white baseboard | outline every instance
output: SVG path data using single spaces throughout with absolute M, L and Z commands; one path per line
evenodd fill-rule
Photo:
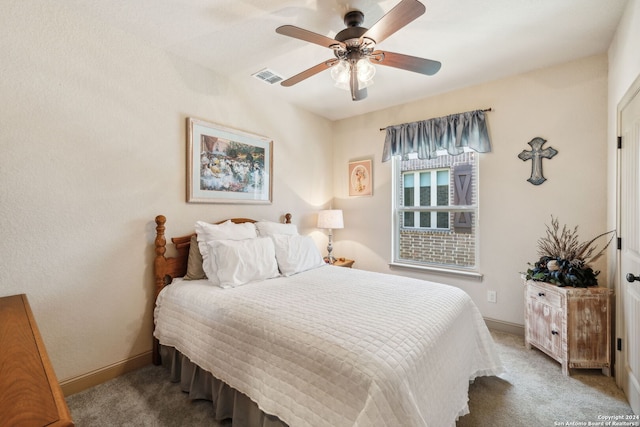
M 69 396 L 105 382 L 132 371 L 139 369 L 152 363 L 152 352 L 149 351 L 114 364 L 77 377 L 66 380 L 60 383 L 60 385 L 65 396 Z

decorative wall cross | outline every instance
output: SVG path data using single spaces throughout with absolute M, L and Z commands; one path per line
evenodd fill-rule
M 550 147 L 542 149 L 542 145 L 547 142 L 544 138 L 536 137 L 527 143 L 532 147 L 531 151 L 523 150 L 518 156 L 522 161 L 532 160 L 531 175 L 528 181 L 534 185 L 539 185 L 546 181 L 542 173 L 542 158 L 550 159 L 558 153 L 558 151 Z

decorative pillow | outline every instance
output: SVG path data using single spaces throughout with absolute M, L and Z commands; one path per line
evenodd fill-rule
M 275 246 L 275 254 L 280 272 L 285 276 L 289 276 L 301 272 L 326 265 L 311 236 L 289 235 L 272 235 Z
M 183 279 L 187 280 L 191 280 L 208 279 L 203 269 L 203 260 L 198 244 L 196 235 L 191 237 L 189 253 L 188 255 L 187 272 Z
M 209 254 L 209 249 L 206 243 L 216 240 L 239 240 L 257 238 L 256 226 L 252 223 L 246 223 L 236 224 L 229 220 L 221 224 L 212 224 L 201 221 L 197 221 L 195 225 L 195 229 L 197 236 L 198 245 L 203 259 L 203 269 L 208 279 L 214 283 L 218 282 L 215 270 L 211 270 L 212 263 L 208 262 Z
M 207 243 L 209 250 L 211 267 L 216 273 L 219 286 L 225 288 L 233 287 L 256 281 L 263 280 L 279 276 L 278 268 L 275 256 L 274 242 L 269 238 L 256 238 L 241 240 L 215 240 Z
M 256 228 L 258 233 L 261 237 L 268 237 L 272 236 L 276 234 L 293 235 L 298 235 L 297 225 L 293 224 L 288 224 L 262 220 L 255 223 Z

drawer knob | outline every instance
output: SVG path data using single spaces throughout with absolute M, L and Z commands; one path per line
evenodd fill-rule
M 552 335 L 557 335 L 560 333 L 557 331 L 553 330 L 551 331 Z
M 540 292 L 539 291 L 538 296 L 542 297 L 545 296 L 545 293 L 543 292 Z

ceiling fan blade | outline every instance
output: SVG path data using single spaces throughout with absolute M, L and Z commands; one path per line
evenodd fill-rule
M 367 98 L 367 88 L 358 89 L 358 81 L 356 73 L 352 72 L 350 75 L 350 90 L 353 101 L 358 101 Z
M 289 87 L 294 85 L 318 73 L 327 69 L 336 64 L 340 60 L 336 59 L 330 59 L 306 70 L 288 79 L 281 82 L 281 86 Z
M 401 54 L 385 51 L 375 51 L 370 55 L 370 60 L 374 63 L 381 65 L 393 67 L 428 75 L 434 75 L 441 69 L 441 63 L 437 61 Z
M 340 46 L 344 48 L 347 46 L 344 43 L 328 37 L 291 25 L 285 25 L 277 28 L 276 32 L 280 34 L 295 38 L 329 48 L 333 46 Z
M 426 9 L 423 4 L 416 0 L 403 0 L 398 4 L 379 20 L 359 38 L 362 43 L 364 38 L 368 38 L 374 40 L 377 45 L 385 39 L 423 14 L 424 14 Z

